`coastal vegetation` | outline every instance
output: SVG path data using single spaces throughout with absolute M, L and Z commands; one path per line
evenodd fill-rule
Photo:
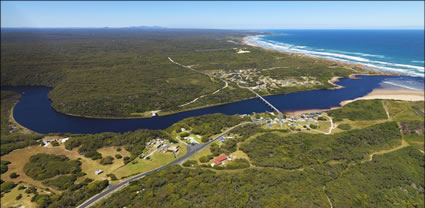
M 132 117 L 153 115 L 149 112 L 160 110 L 159 115 L 246 99 L 253 97 L 252 93 L 232 82 L 228 83 L 228 87 L 224 88 L 225 84 L 220 78 L 206 75 L 180 66 L 169 61 L 168 56 L 184 65 L 189 66 L 208 74 L 218 70 L 231 71 L 254 69 L 264 69 L 259 76 L 265 76 L 274 79 L 291 79 L 300 80 L 302 76 L 314 77 L 321 84 L 274 88 L 260 94 L 277 94 L 303 90 L 334 87 L 327 81 L 335 76 L 346 77 L 352 73 L 369 72 L 359 67 L 298 55 L 275 52 L 242 44 L 242 37 L 256 32 L 213 30 L 182 30 L 168 29 L 160 30 L 126 29 L 64 29 L 56 30 L 7 29 L 2 31 L 1 50 L 1 86 L 27 86 L 42 85 L 52 87 L 49 97 L 52 101 L 52 107 L 63 113 L 91 117 Z M 240 54 L 233 48 L 246 48 L 250 53 Z M 184 105 L 196 99 L 200 98 L 191 104 Z
M 423 205 L 424 172 L 423 167 L 424 163 L 423 154 L 412 148 L 406 148 L 390 153 L 376 157 L 373 162 L 362 163 L 349 167 L 337 164 L 333 165 L 321 164 L 295 171 L 272 168 L 256 169 L 258 168 L 247 169 L 241 172 L 231 172 L 217 173 L 203 168 L 184 168 L 177 166 L 170 167 L 139 180 L 132 182 L 128 186 L 95 206 L 97 207 L 168 207 L 173 205 L 184 207 L 208 207 L 212 206 L 225 207 L 329 207 L 331 203 L 335 207 L 392 207 L 398 204 L 418 206 Z M 197 191 L 191 191 L 195 186 Z
M 381 100 L 364 100 L 352 102 L 347 104 L 342 108 L 337 109 L 328 111 L 328 115 L 338 119 L 360 120 L 372 120 L 387 119 L 387 115 L 384 108 Z
M 251 141 L 240 146 L 240 149 L 246 153 L 255 165 L 266 167 L 277 167 L 287 169 L 297 169 L 307 166 L 316 165 L 332 161 L 359 161 L 363 159 L 365 155 L 377 150 L 392 147 L 400 144 L 401 135 L 396 122 L 387 122 L 363 129 L 358 129 L 331 135 L 316 134 L 300 133 L 288 135 L 283 137 L 273 133 L 268 133 L 257 137 Z

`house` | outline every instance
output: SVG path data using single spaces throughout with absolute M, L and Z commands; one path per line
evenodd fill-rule
M 98 175 L 104 172 L 103 171 L 103 170 L 100 169 L 94 172 L 96 173 L 94 174 Z
M 45 147 L 47 147 L 50 142 L 56 141 L 62 138 L 58 136 L 47 136 L 43 138 L 42 141 Z
M 215 159 L 214 162 L 216 165 L 220 165 L 223 163 L 221 162 L 225 160 L 228 158 L 224 155 L 221 155 Z
M 179 146 L 177 145 L 175 146 L 169 146 L 167 149 L 167 151 L 174 152 L 178 152 L 179 150 Z
M 59 139 L 60 143 L 64 143 L 69 140 L 68 136 L 67 138 Z

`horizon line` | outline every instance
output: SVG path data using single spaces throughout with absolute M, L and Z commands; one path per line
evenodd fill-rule
M 425 30 L 425 27 L 420 28 L 412 27 L 407 27 L 403 28 L 399 27 L 389 28 L 265 28 L 261 29 L 251 28 L 213 28 L 179 27 L 174 27 L 152 26 L 137 26 L 115 27 L 104 26 L 96 27 L 34 27 L 24 26 L 22 27 L 0 27 L 0 29 L 130 29 L 128 28 L 135 29 L 155 29 L 159 30 L 164 29 L 188 29 L 211 30 Z

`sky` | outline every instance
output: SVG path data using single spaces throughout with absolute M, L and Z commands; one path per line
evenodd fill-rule
M 35 1 L 27 2 L 21 2 L 1 1 L 1 27 L 28 27 L 47 28 L 70 27 L 119 27 L 142 26 L 158 26 L 174 28 L 204 28 L 227 29 L 424 29 L 424 1 L 408 2 L 386 2 L 382 1 L 376 2 L 356 2 L 350 1 L 332 2 L 251 2 L 206 1 L 202 2 L 149 2 L 145 1 L 139 2 L 133 1 L 129 2 L 97 1 L 89 2 L 83 1 L 73 2 L 65 1 L 57 2 L 47 1 L 39 2 Z

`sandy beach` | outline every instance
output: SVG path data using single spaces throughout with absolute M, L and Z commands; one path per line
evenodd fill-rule
M 424 91 L 408 90 L 402 89 L 404 90 L 393 90 L 379 89 L 375 89 L 370 93 L 362 97 L 352 100 L 345 101 L 341 102 L 341 106 L 351 102 L 358 100 L 379 99 L 399 100 L 408 101 L 423 101 L 425 100 L 425 96 Z

